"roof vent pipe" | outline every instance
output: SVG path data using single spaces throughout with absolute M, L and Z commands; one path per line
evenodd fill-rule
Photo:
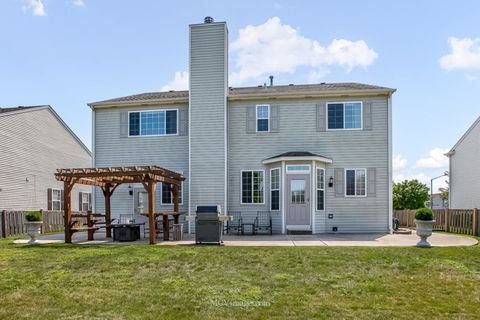
M 270 82 L 270 87 L 274 86 L 273 85 L 273 82 L 274 76 L 272 75 L 269 76 Z
M 214 21 L 214 19 L 212 17 L 208 16 L 204 18 L 204 23 L 213 23 Z

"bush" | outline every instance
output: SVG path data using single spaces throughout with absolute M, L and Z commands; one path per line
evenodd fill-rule
M 27 221 L 32 222 L 42 221 L 42 213 L 38 211 L 30 211 L 29 213 L 28 211 L 25 217 Z
M 434 214 L 432 210 L 428 208 L 421 208 L 416 211 L 415 218 L 416 220 L 420 220 L 427 221 L 434 220 Z

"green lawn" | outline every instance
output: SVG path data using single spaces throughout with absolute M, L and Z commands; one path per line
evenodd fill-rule
M 204 319 L 221 319 L 312 318 L 375 319 L 400 318 L 413 319 L 454 318 L 469 319 L 478 318 L 480 314 L 480 247 L 419 249 L 409 248 L 274 247 L 270 248 L 222 247 L 97 246 L 47 245 L 37 246 L 15 245 L 9 240 L 0 240 L 0 319 Z

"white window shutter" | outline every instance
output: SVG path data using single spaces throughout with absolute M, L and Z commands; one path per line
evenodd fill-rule
M 367 168 L 367 196 L 370 197 L 375 197 L 376 195 L 376 168 Z
M 345 178 L 344 176 L 345 172 L 344 168 L 335 168 L 334 171 L 334 180 L 335 197 L 344 197 L 345 193 Z
M 268 131 L 275 133 L 279 132 L 279 106 L 275 105 L 271 105 L 270 108 L 270 130 Z
M 371 130 L 373 129 L 372 116 L 372 103 L 370 102 L 364 102 L 363 105 L 363 111 L 362 109 L 363 115 L 363 129 L 366 130 Z
M 247 109 L 246 129 L 246 132 L 249 133 L 256 133 L 256 111 L 255 106 L 248 106 Z
M 322 132 L 322 131 L 326 131 L 326 107 L 325 103 L 321 103 L 316 105 L 316 117 L 317 127 L 317 131 Z
M 128 111 L 121 111 L 120 114 L 120 136 L 121 138 L 125 138 L 128 137 Z

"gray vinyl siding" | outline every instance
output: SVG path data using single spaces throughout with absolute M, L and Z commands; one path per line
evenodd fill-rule
M 183 173 L 187 177 L 183 187 L 183 204 L 179 206 L 181 211 L 187 211 L 188 187 L 188 136 L 175 135 L 171 136 L 148 136 L 120 137 L 120 116 L 121 112 L 163 109 L 179 109 L 179 112 L 188 112 L 188 105 L 159 105 L 157 106 L 123 108 L 101 109 L 95 111 L 95 124 L 94 133 L 95 145 L 94 158 L 96 167 L 127 166 L 156 165 Z M 128 184 L 123 184 L 116 189 L 112 197 L 111 206 L 112 218 L 116 218 L 121 214 L 130 214 L 134 213 L 133 195 L 129 195 Z M 157 212 L 173 210 L 173 205 L 161 205 L 161 189 L 159 184 L 155 196 L 155 207 Z M 95 197 L 95 211 L 104 213 L 104 198 L 100 189 L 96 188 Z M 141 188 L 144 186 L 132 184 L 132 188 Z
M 450 159 L 450 208 L 463 209 L 480 208 L 480 177 L 480 168 L 478 165 L 480 157 L 480 121 L 475 126 L 456 147 L 455 152 Z
M 36 110 L 32 110 L 0 115 L 0 210 L 36 210 L 48 208 L 47 197 L 47 188 L 63 189 L 63 182 L 59 182 L 55 179 L 54 174 L 58 168 L 91 167 L 91 156 L 84 148 L 59 121 L 49 108 L 43 107 Z M 91 192 L 91 188 L 87 186 L 76 186 L 72 192 L 72 205 L 74 210 L 78 209 L 78 192 Z
M 270 103 L 270 101 L 236 102 L 229 103 L 228 126 L 228 167 L 229 171 L 228 200 L 230 210 L 246 212 L 261 210 L 269 210 L 269 186 L 267 182 L 265 190 L 266 200 L 264 205 L 241 205 L 240 200 L 240 171 L 249 169 L 258 170 L 266 169 L 266 182 L 270 181 L 268 167 L 263 165 L 260 161 L 285 152 L 294 151 L 308 151 L 333 159 L 333 164 L 326 164 L 325 179 L 328 186 L 328 179 L 334 176 L 334 168 L 376 168 L 376 196 L 361 198 L 335 197 L 333 188 L 326 187 L 325 212 L 317 212 L 315 218 L 316 232 L 331 231 L 334 226 L 338 228 L 338 232 L 388 232 L 388 187 L 389 183 L 388 170 L 388 114 L 386 97 L 370 98 L 355 97 L 350 99 L 341 99 L 289 101 L 274 101 L 279 106 L 280 124 L 278 133 L 267 133 L 247 134 L 245 121 L 248 107 L 260 103 Z M 324 104 L 328 101 L 361 101 L 371 103 L 372 119 L 372 130 L 353 131 L 341 130 L 318 131 L 316 104 Z M 326 219 L 327 214 L 334 214 L 334 219 Z
M 190 164 L 191 168 L 190 183 L 191 198 L 190 209 L 193 214 L 197 205 L 220 205 L 225 210 L 225 191 L 226 175 L 225 142 L 226 131 L 225 126 L 227 78 L 227 32 L 225 23 L 214 23 L 210 24 L 190 25 L 190 125 L 189 129 L 190 141 Z

